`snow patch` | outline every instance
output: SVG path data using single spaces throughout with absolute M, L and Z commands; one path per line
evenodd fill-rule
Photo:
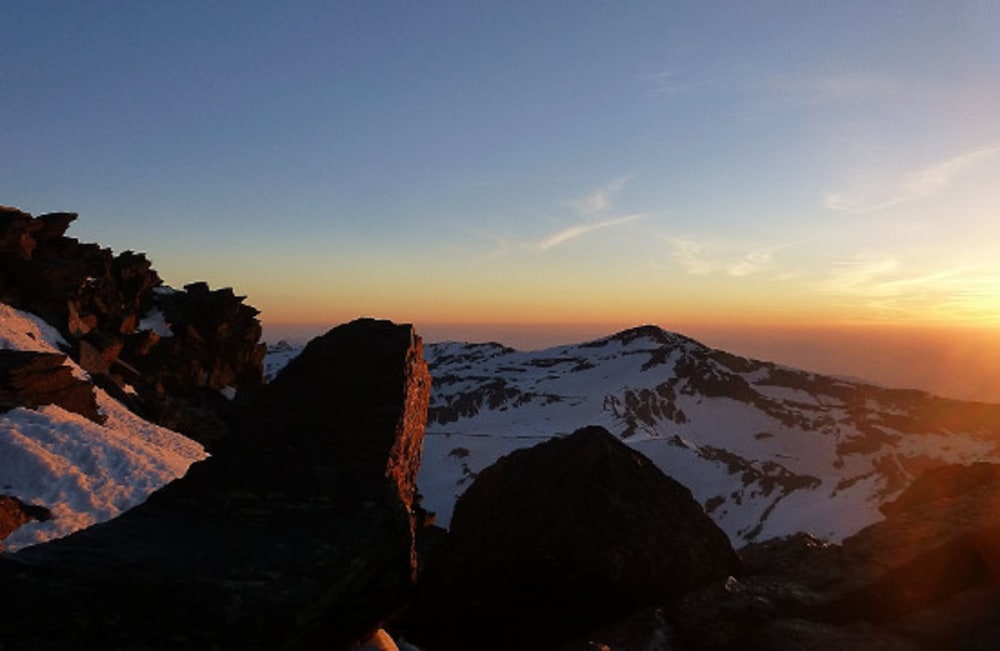
M 0 414 L 0 492 L 49 509 L 54 516 L 50 521 L 26 523 L 1 543 L 4 550 L 11 551 L 67 535 L 77 530 L 114 517 L 146 500 L 152 492 L 186 473 L 191 463 L 208 457 L 201 445 L 179 434 L 141 419 L 102 390 L 94 388 L 99 410 L 108 418 L 103 426 L 52 404 L 34 410 L 18 408 Z M 56 330 L 34 315 L 0 304 L 0 348 L 46 352 L 61 352 L 57 346 L 66 344 Z M 75 374 L 86 379 L 87 375 L 72 360 L 66 359 Z
M 140 321 L 138 326 L 138 330 L 147 330 L 151 331 L 162 338 L 172 337 L 174 334 L 166 317 L 159 308 L 153 307 L 146 313 Z

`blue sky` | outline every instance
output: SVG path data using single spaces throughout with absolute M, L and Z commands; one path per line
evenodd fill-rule
M 0 177 L 0 202 L 37 214 L 61 209 L 82 213 L 70 234 L 114 248 L 146 250 L 168 284 L 201 279 L 248 295 L 268 326 L 298 322 L 329 325 L 365 314 L 429 324 L 729 324 L 882 323 L 995 327 L 1000 321 L 1000 5 L 989 2 L 183 2 L 3 2 L 0 8 L 6 35 L 0 49 L 0 146 L 6 154 Z

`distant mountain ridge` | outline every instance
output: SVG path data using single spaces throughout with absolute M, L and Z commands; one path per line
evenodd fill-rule
M 948 464 L 1000 460 L 1000 405 L 955 401 L 912 390 L 887 389 L 860 381 L 821 375 L 712 349 L 690 338 L 648 324 L 589 342 L 524 353 L 496 343 L 471 344 L 450 342 L 426 345 L 425 353 L 434 382 L 419 483 L 425 509 L 437 512 L 440 524 L 448 525 L 454 502 L 478 472 L 508 452 L 589 425 L 601 425 L 650 458 L 667 474 L 686 485 L 736 545 L 804 531 L 835 542 L 882 518 L 879 506 L 897 496 L 922 470 Z

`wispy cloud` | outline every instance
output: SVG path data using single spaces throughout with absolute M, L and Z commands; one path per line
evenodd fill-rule
M 859 316 L 872 319 L 1000 322 L 1000 278 L 996 266 L 944 266 L 928 270 L 922 266 L 920 272 L 892 257 L 859 257 L 837 263 L 821 288 L 857 311 Z
M 554 233 L 531 245 L 531 248 L 539 252 L 545 252 L 568 242 L 596 231 L 623 225 L 636 221 L 645 216 L 641 214 L 629 214 L 599 221 L 573 225 Z
M 564 204 L 580 215 L 591 216 L 613 210 L 615 200 L 625 187 L 629 180 L 626 175 L 615 179 L 601 187 L 581 197 L 569 200 Z
M 894 278 L 901 264 L 893 257 L 884 257 L 874 259 L 860 257 L 836 262 L 827 282 L 826 288 L 831 291 L 859 295 L 887 295 L 883 285 L 890 278 Z
M 464 233 L 473 237 L 478 240 L 484 240 L 490 242 L 492 246 L 489 251 L 482 256 L 482 260 L 497 260 L 505 258 L 508 254 L 516 248 L 516 244 L 507 237 L 497 233 L 463 224 L 459 224 L 454 227 Z
M 774 255 L 789 244 L 756 245 L 711 243 L 688 238 L 668 238 L 674 260 L 682 266 L 688 274 L 698 275 L 722 274 L 734 277 L 744 277 L 774 270 Z
M 786 74 L 774 75 L 757 83 L 758 87 L 767 93 L 770 102 L 796 106 L 816 106 L 881 98 L 897 94 L 901 91 L 900 84 L 895 80 L 865 72 L 846 72 L 838 74 Z
M 862 214 L 873 213 L 896 205 L 930 196 L 946 189 L 959 177 L 1000 156 L 1000 144 L 980 148 L 918 169 L 906 172 L 878 187 L 867 187 L 845 192 L 832 192 L 827 194 L 824 200 L 825 206 L 832 210 Z
M 644 77 L 652 84 L 653 88 L 657 94 L 666 95 L 673 95 L 687 90 L 688 85 L 677 71 L 667 71 L 654 72 Z

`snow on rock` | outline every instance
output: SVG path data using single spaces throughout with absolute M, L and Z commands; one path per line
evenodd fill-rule
M 141 318 L 137 330 L 147 330 L 151 331 L 160 337 L 172 337 L 174 334 L 163 312 L 158 307 L 153 307 Z M 172 291 L 171 293 L 177 293 Z
M 111 518 L 142 502 L 154 491 L 170 481 L 184 475 L 190 464 L 207 456 L 201 445 L 179 434 L 152 424 L 135 415 L 103 391 L 94 388 L 100 410 L 107 418 L 103 426 L 51 404 L 35 410 L 18 408 L 0 414 L 0 493 L 13 496 L 28 504 L 44 506 L 53 513 L 52 520 L 24 524 L 2 543 L 4 550 L 10 551 L 70 534 L 74 531 Z M 45 352 L 60 352 L 59 345 L 66 345 L 56 330 L 35 316 L 0 304 L 0 348 Z M 68 358 L 66 362 L 78 377 L 86 378 L 87 374 Z
M 18 350 L 44 352 L 62 352 L 58 346 L 67 346 L 66 342 L 56 329 L 37 316 L 13 308 L 0 302 L 0 349 Z
M 269 344 L 267 348 L 267 353 L 264 360 L 264 381 L 269 382 L 293 359 L 299 355 L 303 350 L 303 346 L 295 345 L 283 340 L 273 344 Z
M 440 343 L 424 348 L 434 382 L 419 483 L 425 509 L 437 513 L 437 522 L 447 528 L 455 502 L 481 470 L 509 452 L 588 425 L 603 426 L 653 460 L 666 474 L 686 485 L 735 545 L 804 531 L 835 542 L 882 518 L 878 506 L 899 494 L 924 469 L 947 464 L 1000 459 L 1000 406 L 944 400 L 921 392 L 885 389 L 858 381 L 823 376 L 713 350 L 693 340 L 649 325 L 586 343 L 523 353 L 497 344 Z
M 434 382 L 418 482 L 423 508 L 436 513 L 436 523 L 448 527 L 455 502 L 482 470 L 504 455 L 592 424 L 604 427 L 653 460 L 664 473 L 687 486 L 735 545 L 803 532 L 836 542 L 883 518 L 878 506 L 894 498 L 924 470 L 944 465 L 1000 460 L 1000 405 L 951 401 L 916 391 L 888 389 L 849 378 L 824 376 L 772 363 L 744 358 L 706 347 L 695 340 L 648 325 L 585 343 L 524 352 L 495 343 L 429 343 L 424 350 Z M 281 343 L 270 350 L 264 366 L 269 380 L 301 349 Z

